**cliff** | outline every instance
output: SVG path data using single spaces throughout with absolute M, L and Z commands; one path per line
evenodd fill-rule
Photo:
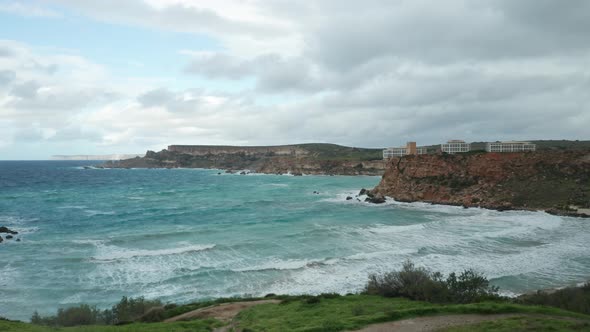
M 194 146 L 172 145 L 166 149 L 159 152 L 148 151 L 144 157 L 105 163 L 105 167 L 122 168 L 217 168 L 231 171 L 248 170 L 259 173 L 278 174 L 290 173 L 295 174 L 350 175 L 382 175 L 386 165 L 382 160 L 382 150 L 347 147 L 331 144 L 300 144 L 298 145 L 291 145 L 260 147 L 214 146 Z
M 590 151 L 565 151 L 561 152 L 547 151 L 528 153 L 474 153 L 451 155 L 446 154 L 410 156 L 390 160 L 380 183 L 371 192 L 375 195 L 388 196 L 400 201 L 420 201 L 443 204 L 460 205 L 471 207 L 475 206 L 498 209 L 550 209 L 553 213 L 575 214 L 578 209 L 585 212 L 590 206 Z

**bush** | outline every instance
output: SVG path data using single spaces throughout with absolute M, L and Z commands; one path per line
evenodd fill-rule
M 521 296 L 516 299 L 516 302 L 529 305 L 543 305 L 557 307 L 563 309 L 586 314 L 590 314 L 590 283 L 587 283 L 580 287 L 569 287 L 549 292 L 538 291 L 533 294 L 526 294 Z
M 468 303 L 498 298 L 497 294 L 498 288 L 489 285 L 489 281 L 482 275 L 472 270 L 466 270 L 457 276 L 455 273 L 451 273 L 445 280 L 440 272 L 432 272 L 425 268 L 421 267 L 417 267 L 410 261 L 404 262 L 401 270 L 378 275 L 374 274 L 369 276 L 369 280 L 365 288 L 364 293 L 372 295 L 379 295 L 387 297 L 403 297 L 414 300 L 444 303 Z
M 152 308 L 157 307 L 162 307 L 163 304 L 158 300 L 146 300 L 144 297 L 134 298 L 123 297 L 119 303 L 112 307 L 112 311 L 114 315 L 115 323 L 132 322 L 137 320 L 145 314 Z
M 472 270 L 465 270 L 458 276 L 453 272 L 447 277 L 446 284 L 448 288 L 451 302 L 456 303 L 468 303 L 486 300 L 497 297 L 498 287 L 490 286 L 489 281 L 483 275 Z
M 123 297 L 120 302 L 115 305 L 111 308 L 102 311 L 93 306 L 85 304 L 76 307 L 64 308 L 60 308 L 55 316 L 50 316 L 42 317 L 35 311 L 31 318 L 31 322 L 34 324 L 50 326 L 63 326 L 119 324 L 131 322 L 139 320 L 145 316 L 145 321 L 155 321 L 163 315 L 162 303 L 158 300 L 146 300 L 142 297 L 138 298 L 131 298 Z M 161 312 L 156 310 L 149 312 L 153 308 L 162 308 Z
M 67 326 L 90 325 L 103 324 L 105 323 L 103 313 L 95 307 L 85 304 L 79 305 L 81 306 L 66 308 L 60 308 L 55 316 L 50 316 L 42 317 L 35 311 L 30 320 L 33 324 L 53 326 Z
M 144 314 L 139 318 L 139 321 L 144 322 L 148 322 L 152 323 L 156 322 L 160 322 L 166 319 L 165 311 L 166 311 L 164 307 L 152 307 Z
M 388 297 L 404 297 L 415 300 L 434 301 L 442 301 L 446 296 L 446 288 L 440 274 L 436 273 L 434 274 L 422 267 L 417 267 L 410 261 L 403 262 L 402 270 L 387 273 L 380 275 L 373 274 L 369 276 L 369 280 L 365 288 L 365 294 L 378 295 Z

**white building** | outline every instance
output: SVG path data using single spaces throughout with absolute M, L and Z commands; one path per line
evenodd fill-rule
M 462 140 L 450 140 L 445 144 L 441 144 L 441 151 L 446 153 L 453 154 L 458 153 L 467 152 L 471 150 L 470 144 Z
M 516 141 L 506 141 L 502 142 L 490 142 L 486 144 L 486 152 L 517 152 L 536 151 L 536 145 L 532 143 L 528 142 Z

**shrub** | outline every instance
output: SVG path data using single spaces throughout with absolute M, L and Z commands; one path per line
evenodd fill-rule
M 587 283 L 580 287 L 569 287 L 549 292 L 538 291 L 533 294 L 526 294 L 521 296 L 516 299 L 516 302 L 531 305 L 543 305 L 557 307 L 563 309 L 582 313 L 586 314 L 590 314 L 590 283 Z
M 144 322 L 160 322 L 166 319 L 165 311 L 166 311 L 164 307 L 153 307 L 149 309 L 148 310 L 148 311 L 139 318 L 139 321 Z
M 157 307 L 161 308 L 163 304 L 158 300 L 146 300 L 142 297 L 138 298 L 131 298 L 123 297 L 120 302 L 115 305 L 111 308 L 102 311 L 93 306 L 85 304 L 76 307 L 64 308 L 60 308 L 55 316 L 50 316 L 42 317 L 35 311 L 31 318 L 31 322 L 34 324 L 52 326 L 63 326 L 119 324 L 137 321 L 149 312 L 153 308 Z M 145 321 L 155 321 L 163 312 L 163 308 L 161 313 L 155 310 L 147 316 Z
M 86 304 L 79 305 L 81 306 L 66 308 L 60 308 L 55 316 L 50 316 L 42 317 L 35 311 L 31 318 L 31 322 L 34 324 L 53 326 L 69 326 L 88 325 L 103 324 L 104 320 L 102 312 L 92 305 L 92 307 Z
M 470 303 L 489 299 L 495 297 L 498 291 L 498 287 L 490 286 L 489 281 L 483 275 L 472 270 L 465 270 L 458 276 L 454 272 L 449 275 L 446 280 L 446 285 L 448 288 L 451 302 L 456 303 Z
M 441 275 L 437 273 L 434 274 L 422 267 L 417 267 L 410 261 L 403 262 L 402 270 L 387 273 L 380 275 L 373 274 L 369 276 L 369 280 L 365 288 L 365 293 L 375 295 L 379 295 L 387 297 L 404 297 L 415 300 L 436 301 L 444 300 L 446 291 L 444 283 L 441 279 Z
M 467 303 L 498 298 L 497 294 L 498 288 L 489 285 L 489 281 L 482 275 L 472 270 L 466 270 L 459 274 L 451 273 L 445 280 L 442 274 L 438 272 L 432 272 L 425 268 L 421 267 L 417 267 L 410 261 L 404 262 L 401 270 L 378 275 L 374 274 L 369 276 L 369 280 L 365 288 L 364 293 L 374 295 L 379 295 L 387 297 L 404 297 L 408 299 L 435 302 Z
M 119 303 L 112 307 L 112 311 L 115 319 L 114 323 L 131 322 L 137 320 L 142 316 L 148 312 L 151 308 L 158 307 L 162 307 L 163 304 L 158 300 L 146 300 L 144 297 L 134 298 L 123 297 Z
M 317 296 L 313 296 L 306 298 L 304 302 L 307 304 L 317 304 L 321 302 L 321 297 Z

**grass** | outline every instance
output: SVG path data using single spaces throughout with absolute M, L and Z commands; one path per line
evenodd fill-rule
M 488 302 L 472 304 L 450 305 L 440 305 L 398 298 L 388 298 L 366 295 L 351 295 L 335 298 L 323 298 L 319 301 L 300 300 L 290 301 L 280 305 L 270 304 L 255 306 L 240 313 L 240 326 L 246 331 L 330 331 L 353 330 L 372 324 L 414 317 L 449 314 L 482 314 L 515 313 L 540 314 L 558 316 L 590 319 L 590 316 L 570 312 L 554 308 L 538 306 L 528 306 L 498 302 Z
M 211 331 L 216 327 L 222 326 L 224 324 L 214 319 L 207 319 L 205 320 L 196 320 L 183 322 L 165 323 L 136 323 L 127 325 L 115 326 L 108 326 L 104 325 L 98 326 L 82 326 L 58 328 L 30 324 L 20 322 L 4 321 L 0 320 L 0 332 L 11 331 L 26 332 L 190 332 L 206 332 Z
M 360 161 L 379 160 L 383 160 L 383 149 L 374 149 L 350 147 L 333 144 L 323 143 L 311 143 L 307 144 L 297 144 L 298 147 L 308 150 L 312 155 L 313 159 L 320 160 L 356 160 Z
M 489 302 L 469 304 L 435 304 L 399 298 L 388 298 L 372 295 L 353 295 L 341 296 L 328 294 L 321 296 L 276 296 L 284 302 L 280 304 L 262 304 L 243 311 L 239 314 L 240 327 L 247 331 L 332 331 L 353 330 L 372 324 L 414 317 L 451 314 L 481 314 L 520 313 L 584 319 L 590 321 L 590 316 L 549 307 L 520 305 L 506 302 Z M 164 323 L 139 323 L 117 326 L 83 326 L 59 328 L 47 327 L 25 323 L 0 320 L 0 332 L 7 331 L 40 332 L 48 331 L 63 332 L 157 332 L 211 331 L 216 327 L 223 326 L 222 322 L 212 319 L 203 319 L 184 322 Z M 582 325 L 548 317 L 541 321 L 530 320 L 518 324 L 528 324 L 533 327 L 543 323 L 549 327 L 556 326 L 556 330 L 579 331 L 578 327 L 587 329 L 588 325 Z M 193 310 L 206 304 L 200 303 L 177 307 L 171 314 Z M 508 321 L 497 324 L 507 324 L 506 331 L 519 322 Z M 487 325 L 482 327 L 481 331 L 490 331 Z M 236 299 L 226 299 L 226 303 Z
M 590 331 L 590 323 L 572 320 L 567 320 L 544 317 L 538 317 L 524 316 L 522 317 L 514 317 L 493 321 L 484 322 L 476 324 L 460 326 L 446 329 L 442 331 L 449 332 L 485 332 L 489 331 L 500 332 L 525 331 Z

